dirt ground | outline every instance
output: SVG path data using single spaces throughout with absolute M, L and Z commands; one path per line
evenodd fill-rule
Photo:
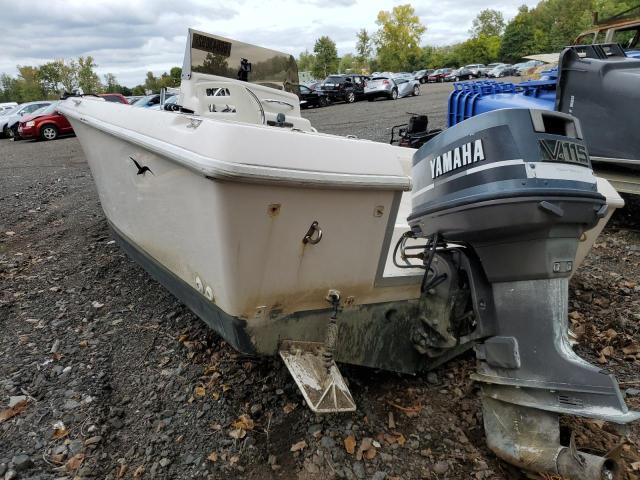
M 359 409 L 353 414 L 315 416 L 305 407 L 295 384 L 278 358 L 242 358 L 118 248 L 110 237 L 90 173 L 76 137 L 47 142 L 0 140 L 0 479 L 124 478 L 350 479 L 520 479 L 526 475 L 495 458 L 485 445 L 478 389 L 468 377 L 475 367 L 472 354 L 453 361 L 434 373 L 413 377 L 353 367 L 343 367 Z M 570 320 L 579 342 L 576 349 L 584 357 L 617 375 L 629 406 L 640 410 L 640 207 L 631 200 L 616 216 L 572 281 L 570 292 Z M 320 131 L 388 142 L 391 126 L 407 121 L 407 112 L 428 113 L 434 127 L 444 127 L 449 85 L 425 85 L 421 97 L 333 106 L 304 113 Z M 577 446 L 602 455 L 620 444 L 628 479 L 640 479 L 639 426 L 633 425 L 626 434 L 600 422 L 567 420 L 577 431 Z

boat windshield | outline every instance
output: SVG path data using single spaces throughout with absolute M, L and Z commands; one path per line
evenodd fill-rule
M 183 69 L 183 75 L 195 72 L 221 76 L 259 84 L 294 93 L 298 93 L 298 71 L 295 59 L 289 54 L 241 42 L 223 37 L 189 29 L 188 40 Z

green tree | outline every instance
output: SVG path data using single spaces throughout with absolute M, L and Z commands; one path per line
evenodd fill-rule
M 305 50 L 305 52 L 301 52 L 297 62 L 299 71 L 312 71 L 315 61 L 315 56 L 311 53 Z
M 158 93 L 160 89 L 160 82 L 158 78 L 154 76 L 153 72 L 149 71 L 148 70 L 144 84 L 144 89 L 152 92 L 153 93 Z
M 347 53 L 340 59 L 339 68 L 340 73 L 352 73 L 358 67 L 358 63 L 355 58 L 353 54 Z
M 488 37 L 495 36 L 499 37 L 503 32 L 505 27 L 505 23 L 503 15 L 501 12 L 493 9 L 483 9 L 476 17 L 473 21 L 470 32 L 474 38 L 483 35 Z
M 0 101 L 6 102 L 10 101 L 21 102 L 22 100 L 20 96 L 17 79 L 5 73 L 0 76 Z
M 418 57 L 421 53 L 419 42 L 426 29 L 421 23 L 413 8 L 410 4 L 395 6 L 392 11 L 380 11 L 377 18 L 378 30 L 375 36 L 375 42 L 377 46 L 377 58 L 382 69 L 396 71 L 410 68 L 412 60 Z
M 77 80 L 78 86 L 82 89 L 84 93 L 97 93 L 101 91 L 101 85 L 100 80 L 94 69 L 97 67 L 92 56 L 82 57 L 82 56 L 78 58 L 77 69 Z
M 515 62 L 519 60 L 523 57 L 535 53 L 543 53 L 537 50 L 536 36 L 533 22 L 533 18 L 529 11 L 528 7 L 524 5 L 520 7 L 519 12 L 506 26 L 502 41 L 499 57 L 506 61 Z
M 361 29 L 357 34 L 356 52 L 357 54 L 356 59 L 358 63 L 361 68 L 368 68 L 370 64 L 371 57 L 373 53 L 373 40 L 369 34 L 366 29 Z
M 494 62 L 498 59 L 500 54 L 501 38 L 495 35 L 487 35 L 481 34 L 478 36 L 470 39 L 454 47 L 454 54 L 456 58 L 456 64 L 461 66 L 466 64 L 475 63 L 482 63 L 486 64 Z
M 328 75 L 335 72 L 339 65 L 339 61 L 335 42 L 327 36 L 323 36 L 316 40 L 314 48 L 315 57 L 315 61 L 313 65 L 312 74 L 317 78 L 324 78 Z
M 64 60 L 54 60 L 54 61 L 46 63 L 40 66 L 38 73 L 41 85 L 46 96 L 50 97 L 58 94 L 62 86 L 63 71 L 65 66 L 64 64 Z
M 117 81 L 116 76 L 112 73 L 108 73 L 104 75 L 104 82 L 107 94 L 108 93 L 119 93 L 120 91 L 120 86 Z

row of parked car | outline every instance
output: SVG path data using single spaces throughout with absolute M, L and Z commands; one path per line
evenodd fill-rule
M 15 140 L 28 139 L 53 140 L 60 136 L 74 134 L 73 129 L 65 117 L 57 112 L 58 101 L 34 101 L 21 104 L 11 102 L 0 104 L 0 137 L 11 137 Z M 121 103 L 142 108 L 160 108 L 161 94 L 155 94 L 144 96 L 136 96 L 126 97 L 118 93 L 98 94 L 106 101 Z M 165 96 L 165 103 L 175 102 L 176 97 L 168 92 Z
M 459 68 L 424 69 L 419 71 L 394 73 L 388 72 L 375 72 L 370 75 L 350 74 L 336 74 L 330 75 L 323 81 L 310 83 L 299 87 L 301 108 L 323 107 L 335 102 L 341 102 L 352 103 L 361 99 L 373 101 L 379 98 L 385 98 L 393 100 L 404 97 L 420 95 L 421 84 L 467 80 L 475 78 L 490 77 L 498 78 L 513 75 L 519 75 L 543 63 L 534 59 L 526 62 L 513 65 L 503 63 L 481 64 L 472 64 Z
M 503 63 L 493 63 L 485 66 L 484 64 L 471 64 L 456 69 L 452 68 L 443 68 L 435 70 L 422 70 L 414 73 L 421 83 L 450 82 L 484 77 L 495 78 L 499 78 L 509 76 L 519 76 L 531 69 L 544 63 L 535 59 L 530 61 L 519 63 L 514 65 Z
M 373 101 L 379 98 L 385 98 L 393 100 L 404 97 L 420 95 L 420 83 L 412 73 L 404 72 L 399 73 L 383 72 L 376 72 L 371 75 L 349 74 L 337 74 L 329 75 L 323 82 L 313 82 L 299 87 L 300 95 L 300 103 L 302 108 L 315 107 L 323 107 L 335 102 L 341 102 L 352 103 L 358 100 L 365 99 Z

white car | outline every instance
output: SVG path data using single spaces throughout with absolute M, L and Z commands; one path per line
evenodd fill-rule
M 0 116 L 4 115 L 7 111 L 12 109 L 19 104 L 15 103 L 17 102 L 3 102 L 5 103 L 0 103 Z
M 43 107 L 49 106 L 52 102 L 48 101 L 35 101 L 33 102 L 24 103 L 16 106 L 5 114 L 0 117 L 0 131 L 4 137 L 9 137 L 11 129 L 17 129 L 19 121 L 24 115 L 30 114 Z

